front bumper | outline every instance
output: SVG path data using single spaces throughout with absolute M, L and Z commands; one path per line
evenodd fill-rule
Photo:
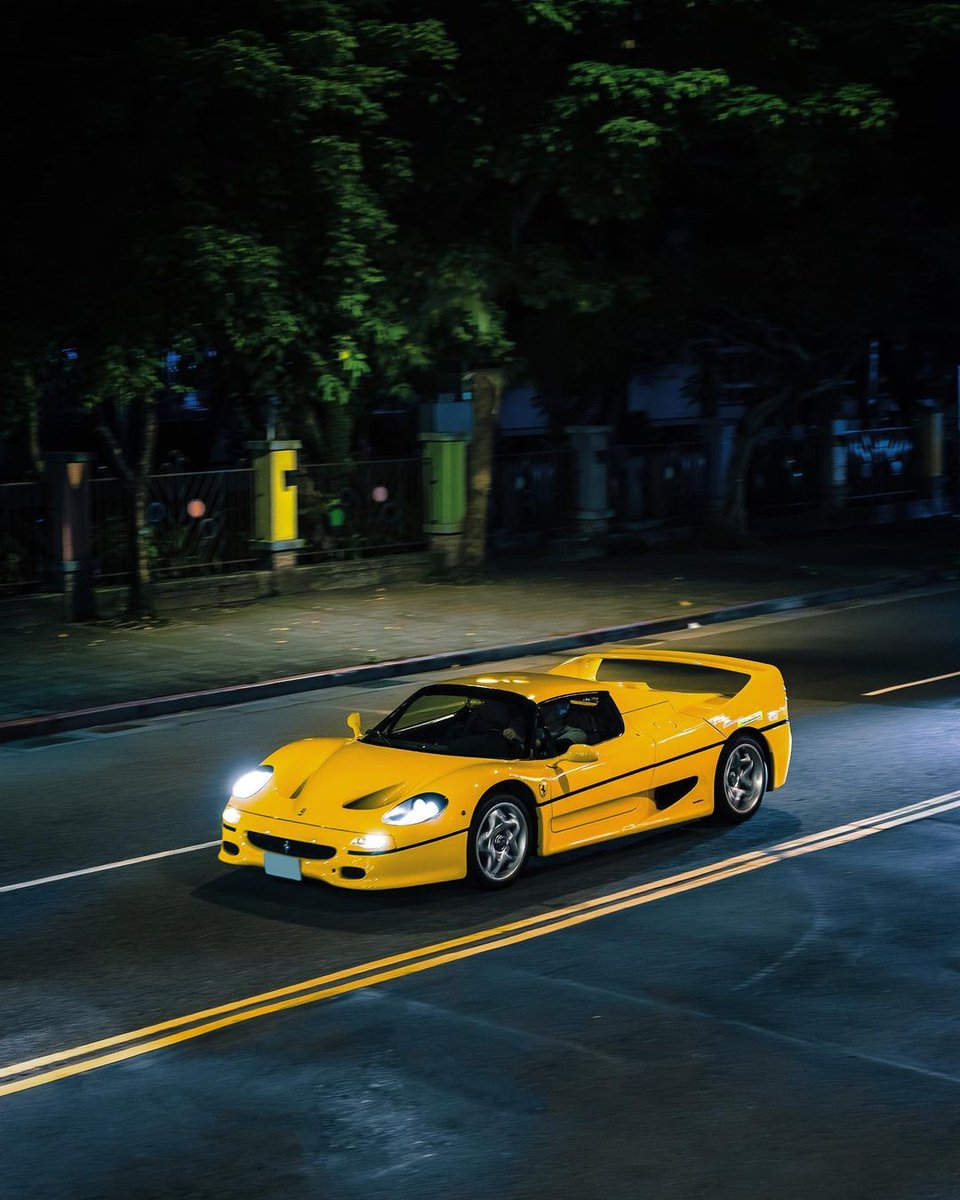
M 264 868 L 264 849 L 254 844 L 254 839 L 273 850 L 299 860 L 302 876 L 339 887 L 360 890 L 409 887 L 463 878 L 466 874 L 466 829 L 428 837 L 425 829 L 418 829 L 419 838 L 389 851 L 375 854 L 352 851 L 349 847 L 357 832 L 306 825 L 294 821 L 245 814 L 236 828 L 223 824 L 219 860 L 229 865 Z M 310 857 L 311 847 L 316 847 L 315 857 Z

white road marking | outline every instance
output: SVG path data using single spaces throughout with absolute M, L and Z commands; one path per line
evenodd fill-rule
M 218 840 L 169 850 L 72 871 L 7 885 L 0 886 L 0 894 L 43 885 L 77 877 L 121 868 L 168 857 L 212 848 L 220 844 Z
M 863 696 L 870 697 L 881 695 L 900 690 L 920 686 L 953 678 L 960 677 L 960 670 L 948 673 L 923 679 L 890 686 L 863 693 Z
M 960 789 L 895 809 L 857 820 L 849 824 L 813 832 L 800 838 L 748 853 L 747 858 L 763 853 L 788 858 L 808 853 L 819 842 L 826 846 L 868 835 L 873 827 L 891 828 L 960 807 Z M 159 852 L 17 883 L 0 886 L 0 893 L 11 892 L 110 870 L 118 869 L 164 858 L 213 848 L 221 845 L 218 840 Z
M 772 866 L 798 854 L 810 854 L 876 834 L 901 825 L 960 808 L 960 792 L 954 791 L 841 826 L 716 862 L 672 876 L 655 879 L 639 885 L 409 951 L 343 969 L 265 992 L 26 1060 L 0 1067 L 0 1078 L 14 1081 L 0 1084 L 0 1096 L 11 1095 L 177 1045 L 246 1022 L 370 988 L 397 979 L 573 928 L 585 923 Z M 870 1060 L 956 1083 L 958 1077 L 893 1060 L 867 1056 Z

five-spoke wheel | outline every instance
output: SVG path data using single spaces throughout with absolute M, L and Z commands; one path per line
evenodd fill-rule
M 718 763 L 715 785 L 715 812 L 722 819 L 732 823 L 738 823 L 749 819 L 758 810 L 768 783 L 767 761 L 762 747 L 754 738 L 746 734 L 741 734 L 732 739 L 723 750 Z
M 512 882 L 521 869 L 529 853 L 531 837 L 531 821 L 526 807 L 511 795 L 495 795 L 486 798 L 478 807 L 472 821 L 468 843 L 468 877 L 479 886 L 491 889 L 505 886 Z

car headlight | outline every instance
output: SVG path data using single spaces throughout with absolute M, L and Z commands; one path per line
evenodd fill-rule
M 360 835 L 352 840 L 350 844 L 351 850 L 374 854 L 387 852 L 395 848 L 395 842 L 392 836 L 380 833 L 374 833 Z
M 250 798 L 262 789 L 269 781 L 273 773 L 273 768 L 269 766 L 261 766 L 243 775 L 234 783 L 231 794 L 236 798 L 245 799 Z
M 222 822 L 230 826 L 236 826 L 242 818 L 242 811 L 229 804 L 223 811 L 222 816 Z
M 447 806 L 448 800 L 438 793 L 424 793 L 404 801 L 394 807 L 382 817 L 383 822 L 392 825 L 416 825 L 433 819 L 440 815 Z

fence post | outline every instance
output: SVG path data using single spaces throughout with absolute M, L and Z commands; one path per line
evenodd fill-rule
M 609 500 L 609 474 L 608 451 L 610 426 L 573 425 L 565 427 L 565 432 L 570 438 L 575 457 L 575 478 L 576 512 L 579 534 L 583 540 L 605 539 L 613 512 Z
M 271 440 L 246 443 L 253 462 L 255 486 L 255 530 L 254 549 L 260 553 L 262 565 L 271 570 L 289 569 L 296 565 L 296 551 L 304 546 L 304 540 L 298 536 L 298 500 L 296 480 L 297 453 L 303 444 L 298 440 Z
M 826 506 L 831 509 L 840 509 L 846 507 L 849 490 L 849 458 L 850 450 L 848 437 L 850 422 L 844 419 L 834 419 L 830 421 L 832 453 L 829 475 L 826 481 L 827 487 Z
M 45 479 L 48 490 L 50 514 L 48 542 L 47 583 L 53 590 L 64 593 L 64 609 L 66 618 L 79 621 L 91 619 L 96 616 L 90 534 L 90 479 L 93 454 L 79 453 L 49 453 L 45 455 Z
M 928 501 L 931 515 L 944 515 L 947 511 L 945 500 L 944 457 L 944 411 L 931 405 L 919 413 L 916 421 L 918 463 L 923 484 L 923 494 Z
M 460 561 L 467 499 L 466 440 L 454 434 L 434 433 L 420 433 L 419 438 L 423 448 L 424 530 L 430 548 L 437 558 L 439 567 L 444 571 L 453 568 Z
M 708 521 L 717 522 L 722 516 L 726 505 L 730 462 L 736 433 L 736 421 L 719 418 L 703 421 L 703 430 L 707 445 L 707 499 Z

